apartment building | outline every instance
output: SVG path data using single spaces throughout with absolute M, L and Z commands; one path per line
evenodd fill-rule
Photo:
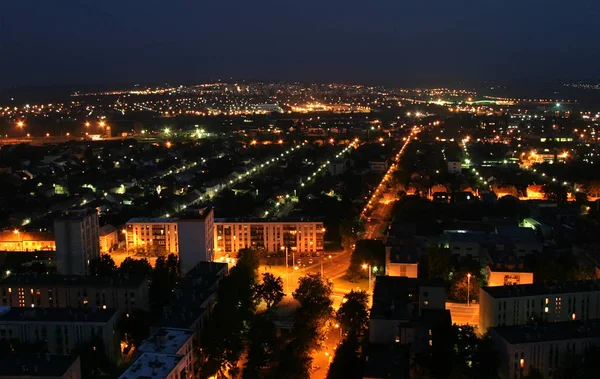
M 484 333 L 490 328 L 500 326 L 524 325 L 536 318 L 545 322 L 559 322 L 573 320 L 587 320 L 600 318 L 600 281 L 596 280 L 586 281 L 568 281 L 560 284 L 550 285 L 540 283 L 480 288 L 480 299 L 479 326 Z
M 112 277 L 64 275 L 39 275 L 35 273 L 12 275 L 0 281 L 0 305 L 18 308 L 112 308 L 116 309 L 121 313 L 130 313 L 135 309 L 149 310 L 148 283 L 148 278 L 124 274 Z
M 189 379 L 194 377 L 190 373 L 186 373 L 186 363 L 182 355 L 168 354 L 143 353 L 118 379 Z
M 323 241 L 325 230 L 322 222 L 299 219 L 290 219 L 271 221 L 262 219 L 258 220 L 246 220 L 217 218 L 215 221 L 214 236 L 216 255 L 236 254 L 240 249 L 249 248 L 260 248 L 272 252 L 277 252 L 287 248 L 296 253 L 320 254 L 323 250 Z
M 83 344 L 91 343 L 97 339 L 101 340 L 107 357 L 112 363 L 118 363 L 121 358 L 121 353 L 117 330 L 118 314 L 117 309 L 77 309 L 55 308 L 20 308 L 0 307 L 0 339 L 16 339 L 23 343 L 44 343 L 49 353 L 59 355 L 71 355 Z
M 82 379 L 80 359 L 78 355 L 67 355 L 63 356 L 46 354 L 36 354 L 29 356 L 20 356 L 17 358 L 9 356 L 0 361 L 0 379 L 33 379 L 37 378 L 44 379 Z
M 190 270 L 200 262 L 213 261 L 215 248 L 214 237 L 214 212 L 212 208 L 205 208 L 197 210 L 191 210 L 181 217 L 177 218 L 134 218 L 129 220 L 126 225 L 126 250 L 134 250 L 138 249 L 151 250 L 168 254 L 175 254 L 179 255 L 182 273 Z
M 158 328 L 137 350 L 142 353 L 168 355 L 177 355 L 182 356 L 182 362 L 184 363 L 185 369 L 179 372 L 182 378 L 193 377 L 194 369 L 194 330 L 188 329 L 166 328 Z M 137 364 L 134 361 L 133 365 Z
M 113 225 L 107 224 L 99 229 L 99 233 L 100 253 L 105 254 L 111 252 L 115 246 L 119 244 L 118 238 L 118 234 L 117 230 Z
M 96 209 L 84 207 L 70 209 L 66 211 L 58 218 L 54 221 L 54 230 L 56 242 L 57 260 L 57 269 L 58 273 L 66 275 L 85 275 L 89 273 L 88 269 L 90 261 L 100 257 L 99 232 L 99 224 L 98 213 Z
M 600 345 L 600 320 L 580 320 L 578 321 L 499 327 L 493 329 L 490 334 L 498 351 L 502 363 L 501 368 L 502 377 L 519 379 L 527 376 L 532 368 L 538 369 L 544 378 L 552 378 L 557 368 L 561 367 L 571 356 L 585 354 L 591 347 Z

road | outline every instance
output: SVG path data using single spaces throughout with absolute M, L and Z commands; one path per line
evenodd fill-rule
M 450 310 L 453 323 L 457 324 L 462 325 L 468 324 L 477 327 L 479 326 L 479 304 L 473 304 L 469 305 L 460 303 L 452 303 L 446 302 L 446 309 Z

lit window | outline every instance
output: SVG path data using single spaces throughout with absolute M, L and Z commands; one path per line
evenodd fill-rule
M 548 307 L 545 307 L 545 313 L 548 313 L 548 309 L 549 311 Z
M 520 361 L 520 367 L 523 368 L 524 368 L 525 362 L 523 358 L 521 358 Z

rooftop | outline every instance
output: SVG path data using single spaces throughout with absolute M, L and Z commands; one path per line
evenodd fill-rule
M 26 232 L 20 231 L 16 233 L 13 231 L 9 230 L 0 232 L 0 242 L 7 242 L 30 241 L 54 241 L 54 234 L 50 232 Z
M 105 236 L 117 231 L 117 229 L 112 225 L 108 224 L 99 228 L 99 235 L 101 236 Z
M 161 327 L 137 349 L 141 352 L 168 354 L 177 354 L 180 349 L 189 341 L 194 337 L 194 331 L 190 329 L 166 328 Z
M 135 223 L 173 223 L 177 222 L 178 218 L 166 218 L 162 217 L 164 218 L 132 218 L 126 222 L 128 223 L 126 224 Z
M 22 285 L 26 284 L 31 286 L 35 285 L 40 286 L 48 285 L 55 286 L 82 286 L 107 287 L 129 287 L 136 288 L 148 282 L 144 276 L 122 274 L 111 276 L 89 276 L 67 275 L 52 274 L 48 275 L 40 275 L 36 273 L 28 273 L 18 275 L 11 275 L 0 281 L 0 286 Z
M 304 222 L 309 223 L 322 222 L 322 220 L 314 218 L 306 217 L 286 217 L 284 218 L 215 218 L 214 221 L 216 223 L 302 223 Z
M 510 344 L 517 344 L 577 339 L 594 338 L 600 338 L 600 320 L 582 320 L 578 321 L 556 322 L 551 323 L 514 326 L 497 327 L 493 329 L 492 333 L 496 333 Z
M 144 353 L 139 357 L 138 357 L 128 369 L 120 377 L 120 379 L 152 379 L 167 378 L 183 358 L 183 356 L 179 355 L 148 353 Z
M 600 291 L 600 280 L 587 280 L 583 281 L 566 281 L 559 284 L 551 284 L 539 283 L 492 287 L 482 287 L 482 290 L 488 293 L 494 298 L 505 298 L 529 296 L 570 293 L 587 292 Z
M 79 322 L 102 323 L 109 321 L 117 313 L 117 309 L 95 309 L 73 308 L 20 308 L 0 307 L 0 324 L 7 322 L 31 321 L 44 322 Z
M 416 278 L 383 276 L 377 276 L 373 293 L 373 302 L 371 312 L 371 318 L 376 319 L 400 319 L 412 317 L 413 304 L 416 299 L 420 287 L 445 287 L 443 279 L 434 279 L 428 280 Z
M 13 377 L 17 377 L 21 376 L 29 378 L 34 377 L 50 377 L 48 376 L 58 377 L 63 376 L 65 372 L 75 364 L 78 372 L 80 370 L 79 357 L 76 355 L 61 355 L 40 354 L 23 357 L 21 356 L 11 356 L 0 360 L 0 367 L 2 367 L 0 377 L 8 376 Z
M 79 207 L 72 207 L 63 212 L 62 215 L 57 218 L 59 220 L 80 220 L 87 216 L 91 214 L 97 214 L 97 210 L 95 208 L 91 208 L 86 206 Z
M 498 234 L 502 237 L 507 238 L 514 243 L 539 243 L 538 237 L 536 235 L 534 230 L 530 228 L 521 227 L 515 226 L 498 226 L 497 229 Z

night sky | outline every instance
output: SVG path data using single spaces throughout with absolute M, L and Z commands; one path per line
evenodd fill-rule
M 216 78 L 295 80 L 358 83 L 431 85 L 462 80 L 493 79 L 512 79 L 522 77 L 575 78 L 597 78 L 600 65 L 600 1 L 592 0 L 302 0 L 1 0 L 0 5 L 0 86 L 66 84 L 107 84 L 121 82 L 197 82 Z

